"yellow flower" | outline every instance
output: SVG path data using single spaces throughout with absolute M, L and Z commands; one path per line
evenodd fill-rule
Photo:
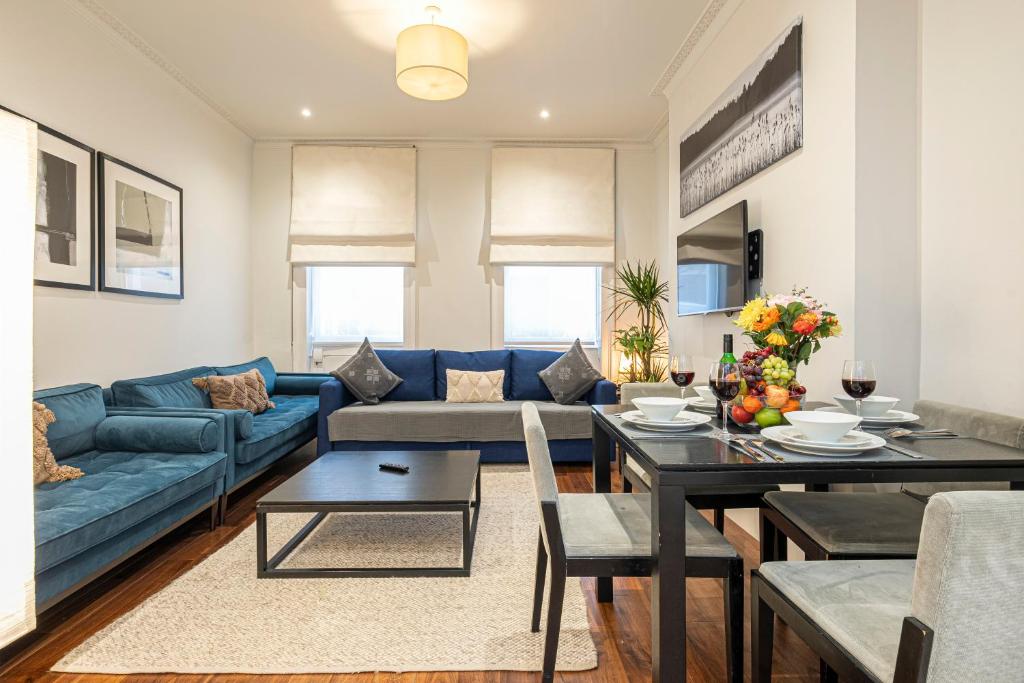
M 829 336 L 835 337 L 841 335 L 843 331 L 841 324 L 837 322 L 829 328 Z
M 754 298 L 746 303 L 733 324 L 749 332 L 754 330 L 754 325 L 761 319 L 766 307 L 765 299 L 761 298 Z
M 787 346 L 788 342 L 785 336 L 778 332 L 772 332 L 765 337 L 765 343 L 774 346 Z

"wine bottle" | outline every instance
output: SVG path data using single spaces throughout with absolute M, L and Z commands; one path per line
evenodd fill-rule
M 733 353 L 733 334 L 723 334 L 723 354 L 720 359 L 719 363 L 737 363 L 736 359 Z M 721 402 L 716 402 L 716 409 L 715 413 L 717 418 L 723 419 L 723 412 Z

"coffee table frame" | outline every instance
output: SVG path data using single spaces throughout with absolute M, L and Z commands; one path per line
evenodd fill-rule
M 386 502 L 364 503 L 315 502 L 286 504 L 257 504 L 257 578 L 417 577 L 470 577 L 475 538 L 481 503 L 480 466 L 478 462 L 476 475 L 474 496 L 465 503 Z M 462 566 L 437 568 L 426 567 L 356 568 L 285 568 L 279 567 L 302 541 L 310 535 L 331 512 L 462 512 Z M 314 517 L 308 522 L 269 559 L 267 545 L 267 514 L 272 513 L 315 513 Z

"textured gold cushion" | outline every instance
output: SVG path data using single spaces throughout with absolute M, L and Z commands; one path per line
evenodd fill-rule
M 203 390 L 209 392 L 213 407 L 217 409 L 243 409 L 258 414 L 276 406 L 270 400 L 266 387 L 265 380 L 258 369 L 253 368 L 244 373 L 233 375 L 214 375 L 192 379 L 193 384 Z
M 48 425 L 56 421 L 54 414 L 42 404 L 38 402 L 33 402 L 33 467 L 34 483 L 56 482 L 74 479 L 84 476 L 83 471 L 76 467 L 58 464 L 48 444 L 46 434 Z
M 447 387 L 446 402 L 459 403 L 479 403 L 504 402 L 503 393 L 504 370 L 477 372 L 448 369 L 446 371 Z

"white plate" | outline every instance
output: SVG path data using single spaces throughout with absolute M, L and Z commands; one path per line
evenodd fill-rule
M 909 412 L 897 410 L 890 410 L 884 415 L 877 417 L 862 417 L 862 423 L 868 425 L 888 425 L 895 426 L 915 422 L 921 418 L 917 415 Z M 834 412 L 847 413 L 842 407 L 836 406 L 820 407 L 816 410 L 824 412 Z
M 872 443 L 871 435 L 861 431 L 852 430 L 845 435 L 839 440 L 834 442 L 825 442 L 811 439 L 808 437 L 795 426 L 781 426 L 778 433 L 784 438 L 809 446 L 844 447 L 852 448 L 865 446 Z
M 717 404 L 703 401 L 703 399 L 699 397 L 688 397 L 683 400 L 686 402 L 686 407 L 701 411 L 713 412 L 717 409 Z
M 876 435 L 864 433 L 868 441 L 856 445 L 828 444 L 802 442 L 794 440 L 789 436 L 788 431 L 793 427 L 779 426 L 761 429 L 761 436 L 790 450 L 811 455 L 831 456 L 854 455 L 883 446 L 887 443 L 883 438 Z
M 712 419 L 708 416 L 681 411 L 670 421 L 650 421 L 639 410 L 623 412 L 621 416 L 624 421 L 639 428 L 657 431 L 689 431 L 698 426 L 709 423 Z

